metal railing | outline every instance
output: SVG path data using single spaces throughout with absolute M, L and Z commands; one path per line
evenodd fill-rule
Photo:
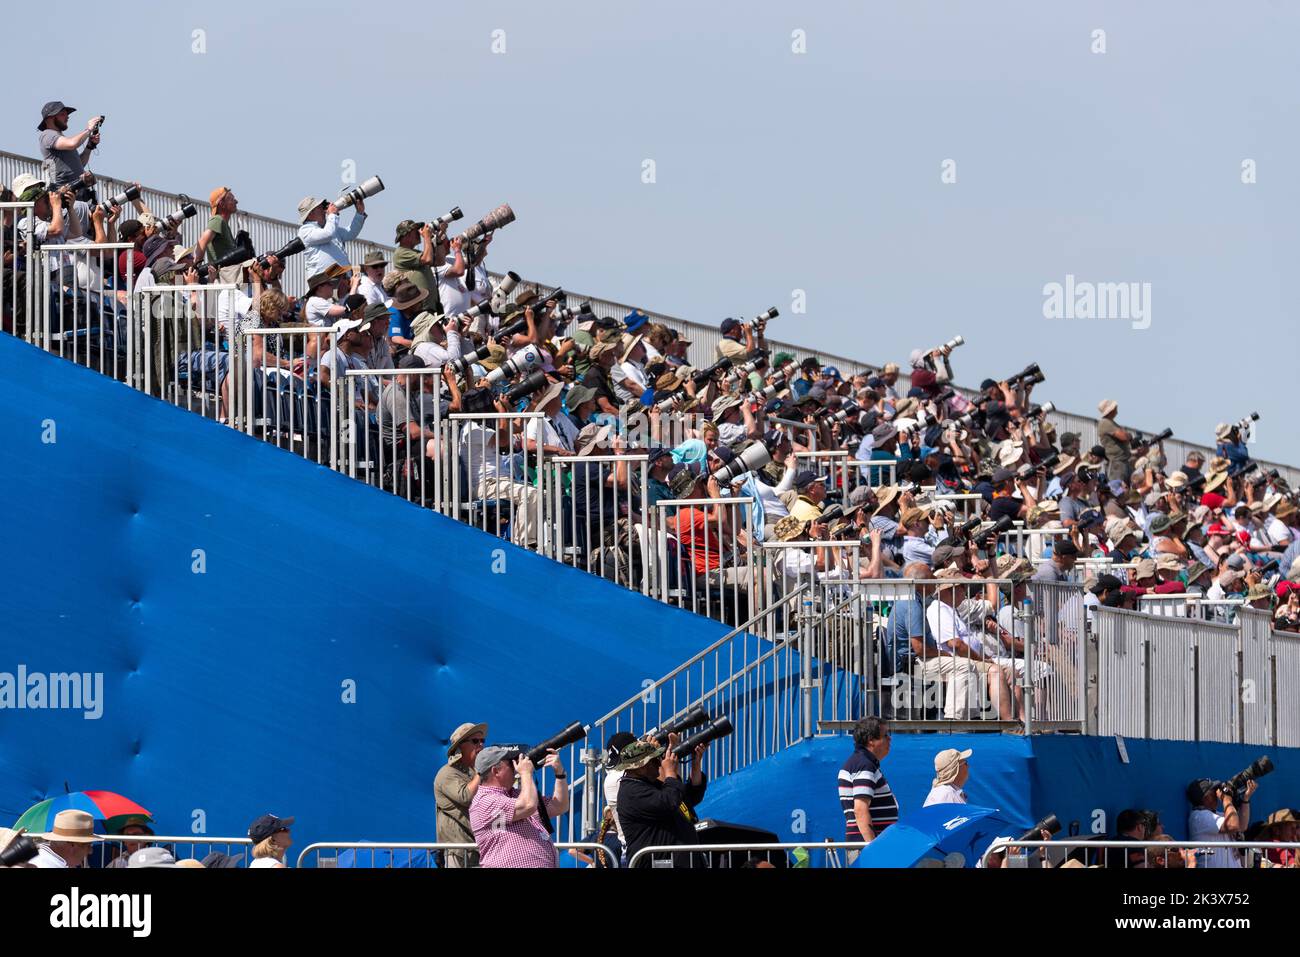
M 329 369 L 342 370 L 338 328 L 306 326 L 241 329 L 231 352 L 236 380 L 234 421 L 241 424 L 245 432 L 324 466 L 339 467 L 340 397 L 347 391 L 343 382 L 330 382 Z M 329 367 L 322 374 L 321 359 L 330 357 Z
M 450 426 L 449 449 L 456 453 L 450 472 L 450 492 L 446 499 L 449 516 L 498 537 L 508 537 L 517 545 L 544 553 L 549 546 L 546 541 L 546 501 L 540 485 L 547 461 L 541 441 L 537 442 L 535 454 L 526 452 L 527 424 L 545 419 L 542 412 L 521 413 L 454 413 L 449 416 Z
M 1016 841 L 1009 843 L 995 841 L 981 856 L 980 867 L 1000 866 L 1013 868 L 1058 867 L 1068 861 L 1077 863 L 1071 866 L 1104 869 L 1146 869 L 1235 866 L 1227 864 L 1227 855 L 1235 855 L 1241 867 L 1258 867 L 1273 852 L 1288 852 L 1293 859 L 1300 850 L 1300 842 L 1224 841 L 1204 841 L 1182 840 L 1170 837 L 1164 840 L 1101 840 L 1078 839 Z
M 96 835 L 97 842 L 87 863 L 87 867 L 125 867 L 125 863 L 114 863 L 118 859 L 145 847 L 161 846 L 170 852 L 177 861 L 188 859 L 200 860 L 215 852 L 227 855 L 246 867 L 251 861 L 251 851 L 254 843 L 249 837 L 233 837 L 126 835 Z
M 819 843 L 734 843 L 648 846 L 638 849 L 628 861 L 627 867 L 673 868 L 746 869 L 765 866 L 777 868 L 802 867 L 814 867 L 815 853 L 821 853 L 823 861 L 822 868 L 841 868 L 839 851 L 859 851 L 865 846 L 862 842 L 828 841 Z
M 477 850 L 477 845 L 472 843 L 348 842 L 318 842 L 305 847 L 298 856 L 296 867 L 339 868 L 340 853 L 353 852 L 344 866 L 372 868 L 436 868 L 436 852 L 447 851 Z M 589 860 L 598 854 L 607 868 L 619 868 L 619 858 L 610 852 L 608 847 L 600 843 L 583 841 L 565 841 L 552 844 L 558 852 L 577 852 L 586 855 Z M 334 856 L 325 856 L 325 851 L 335 851 Z
M 712 363 L 721 334 L 718 326 L 689 321 L 637 307 L 653 321 L 685 333 L 692 341 L 689 362 L 700 369 Z M 247 228 L 257 251 L 273 251 L 296 236 L 299 228 L 295 223 L 241 211 L 235 215 L 235 228 Z M 766 344 L 775 352 L 787 351 L 797 355 L 814 354 L 824 363 L 838 367 L 844 376 L 879 373 L 883 366 L 771 337 Z M 1082 449 L 1097 444 L 1097 416 L 1055 411 L 1048 417 L 1060 433 L 1068 431 L 1080 434 Z M 41 160 L 0 150 L 0 180 L 8 184 L 21 172 L 41 174 Z M 569 292 L 573 298 L 589 301 L 596 316 L 622 318 L 634 309 L 631 304 Z M 1189 451 L 1196 450 L 1209 457 L 1214 454 L 1214 447 L 1175 438 L 1163 444 L 1172 467 L 1180 466 Z M 182 198 L 180 194 L 144 187 L 141 196 L 153 212 L 165 214 L 176 208 Z M 198 215 L 183 224 L 181 242 L 191 247 L 207 224 L 207 204 L 200 200 Z M 372 250 L 391 256 L 394 247 L 361 239 L 347 244 L 350 261 L 356 263 Z M 283 277 L 287 293 L 301 296 L 305 283 L 301 268 L 289 268 Z M 1259 459 L 1262 468 L 1277 468 L 1292 486 L 1300 485 L 1300 468 Z M 125 187 L 129 182 L 97 173 L 99 194 L 105 197 Z M 903 396 L 910 387 L 911 375 L 904 369 L 894 389 Z M 976 397 L 977 391 L 954 386 L 956 391 L 967 398 Z M 536 281 L 525 280 L 525 287 L 540 285 Z M 210 187 L 195 194 L 206 197 Z M 556 284 L 540 284 L 542 288 L 551 289 Z M 1140 429 L 1147 434 L 1159 429 Z M 122 218 L 133 217 L 129 209 Z M 238 192 L 238 183 L 229 184 Z
M 136 323 L 134 315 L 134 299 L 128 292 L 134 280 L 133 263 L 128 259 L 126 284 L 119 289 L 116 274 L 118 254 L 133 247 L 129 244 L 74 243 L 63 245 L 45 244 L 38 251 L 36 272 L 26 274 L 32 286 L 31 296 L 36 299 L 34 341 L 49 352 L 122 381 L 124 367 L 135 350 Z
M 662 500 L 648 510 L 649 524 L 647 535 L 651 552 L 649 594 L 661 601 L 733 624 L 745 620 L 758 591 L 759 575 L 755 564 L 757 553 L 753 523 L 754 499 L 747 497 L 697 498 Z
M 441 367 L 413 369 L 371 369 L 347 371 L 341 409 L 350 411 L 343 417 L 340 440 L 341 469 L 351 477 L 417 504 L 441 510 L 438 494 L 443 485 L 442 477 L 450 459 L 440 393 Z
M 0 246 L 4 247 L 0 259 L 0 329 L 29 342 L 33 342 L 33 285 L 29 280 L 29 273 L 35 266 L 35 248 L 31 230 L 20 230 L 19 223 L 33 216 L 34 203 L 0 202 Z
M 652 554 L 642 498 L 649 479 L 646 454 L 625 455 L 593 455 L 554 457 L 547 462 L 544 494 L 548 515 L 550 558 L 649 595 L 651 584 L 645 560 Z
M 1272 630 L 1268 613 L 1242 606 L 1233 625 L 1102 607 L 1096 610 L 1097 727 L 1100 734 L 1191 741 L 1212 741 L 1264 745 L 1293 746 L 1300 741 L 1300 717 L 1294 704 L 1300 697 L 1300 660 L 1295 639 Z

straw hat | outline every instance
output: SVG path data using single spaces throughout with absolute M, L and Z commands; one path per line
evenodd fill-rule
M 56 815 L 52 829 L 49 832 L 33 835 L 47 841 L 70 843 L 93 843 L 102 839 L 94 834 L 94 818 L 87 812 L 79 810 L 64 810 Z
M 450 739 L 447 754 L 450 763 L 460 759 L 460 745 L 468 737 L 478 734 L 486 738 L 488 731 L 488 723 L 464 723 L 455 729 Z
M 795 540 L 806 531 L 808 523 L 797 518 L 792 515 L 787 515 L 779 520 L 774 527 L 773 534 L 776 540 L 782 542 L 787 542 Z
M 640 334 L 625 337 L 623 347 L 620 353 L 620 362 L 626 361 L 636 346 L 642 342 L 644 337 Z
M 878 515 L 883 510 L 896 501 L 901 493 L 901 489 L 897 486 L 889 485 L 881 488 L 877 496 L 877 506 L 872 515 Z
M 1116 412 L 1118 408 L 1117 401 L 1110 399 L 1104 399 L 1098 405 L 1099 414 L 1103 419 Z

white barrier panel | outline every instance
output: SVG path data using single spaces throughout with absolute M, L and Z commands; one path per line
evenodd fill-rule
M 232 360 L 235 383 L 232 391 L 237 397 L 236 419 L 247 434 L 257 436 L 270 443 L 332 468 L 338 464 L 339 412 L 340 401 L 335 394 L 345 391 L 343 382 L 330 382 L 328 369 L 323 376 L 319 360 L 330 355 L 332 368 L 342 368 L 343 363 L 333 361 L 338 355 L 339 334 L 335 328 L 307 326 L 241 329 Z
M 1050 539 L 1052 544 L 1057 540 L 1069 537 L 1069 530 L 1062 528 L 1024 528 L 1023 523 L 1017 522 L 1017 527 L 999 536 L 999 545 L 1003 553 L 1023 558 L 1033 565 L 1039 564 L 1043 559 Z
M 655 558 L 651 565 L 650 593 L 657 599 L 733 625 L 747 619 L 759 589 L 752 524 L 752 497 L 662 500 L 650 510 L 649 536 Z
M 128 374 L 131 384 L 170 403 L 207 417 L 228 421 L 233 410 L 230 375 L 231 351 L 226 332 L 218 321 L 219 300 L 236 289 L 233 285 L 145 286 L 137 294 L 141 329 L 140 347 L 132 357 Z
M 898 468 L 902 463 L 898 460 L 864 460 L 848 459 L 845 464 L 847 471 L 847 480 L 850 484 L 849 491 L 864 484 L 870 488 L 876 489 L 886 486 L 898 484 Z
M 545 494 L 551 558 L 647 594 L 649 593 L 650 536 L 641 497 L 648 486 L 647 456 L 641 455 L 598 455 L 554 457 L 547 462 Z
M 344 470 L 353 478 L 405 498 L 408 502 L 437 508 L 436 491 L 441 488 L 441 474 L 450 458 L 439 389 L 442 372 L 441 367 L 413 369 L 350 370 L 345 374 L 346 390 L 340 410 L 340 443 Z
M 1273 712 L 1272 723 L 1275 733 L 1275 745 L 1300 748 L 1300 635 L 1273 631 L 1270 636 L 1272 667 L 1272 692 Z
M 809 470 L 820 476 L 826 477 L 826 486 L 828 493 L 839 496 L 846 500 L 851 487 L 849 473 L 849 453 L 844 450 L 797 452 L 793 453 L 797 470 Z
M 35 267 L 35 249 L 31 232 L 18 229 L 20 221 L 33 217 L 34 203 L 0 202 L 0 243 L 3 247 L 3 254 L 0 258 L 0 330 L 19 337 L 30 343 L 35 342 L 33 315 L 32 272 Z
M 469 843 L 343 842 L 321 842 L 312 844 L 302 850 L 297 859 L 297 867 L 336 868 L 340 851 L 352 851 L 352 868 L 415 868 L 424 869 L 437 867 L 436 856 L 438 852 L 476 850 L 478 845 Z M 586 841 L 553 842 L 558 854 L 568 853 L 587 863 L 588 868 L 595 867 L 591 862 L 596 856 L 600 858 L 602 867 L 619 868 L 619 861 L 604 844 Z
M 823 856 L 822 867 L 833 868 L 841 867 L 839 852 L 857 853 L 865 846 L 862 842 L 828 841 L 823 842 L 746 844 L 734 843 L 703 845 L 661 845 L 642 848 L 629 860 L 627 867 L 734 869 L 749 869 L 759 867 L 781 868 L 799 866 L 811 866 L 815 863 L 814 852 L 820 852 Z M 807 864 L 799 864 L 800 851 L 807 855 Z
M 950 502 L 953 508 L 953 519 L 958 526 L 982 515 L 985 509 L 983 496 L 975 493 L 938 493 L 933 496 L 934 502 Z
M 537 552 L 547 548 L 544 538 L 546 506 L 540 483 L 546 467 L 545 453 L 539 442 L 534 456 L 527 453 L 525 436 L 528 422 L 544 420 L 542 412 L 455 414 L 450 415 L 450 447 L 456 456 L 450 477 L 449 515 L 499 537 L 508 537 L 516 544 Z
M 39 301 L 37 308 L 39 328 L 35 341 L 48 351 L 122 381 L 128 375 L 129 357 L 135 354 L 137 333 L 133 299 L 128 291 L 134 283 L 133 259 L 127 258 L 127 278 L 119 288 L 116 277 L 117 258 L 124 251 L 134 249 L 130 243 L 76 243 L 65 245 L 44 245 L 39 249 L 37 269 L 30 278 L 33 287 L 32 296 Z
M 980 867 L 1038 868 L 1060 868 L 1065 861 L 1077 862 L 1070 865 L 1091 869 L 1172 869 L 1228 867 L 1228 856 L 1236 858 L 1237 866 L 1248 868 L 1270 864 L 1284 852 L 1294 853 L 1300 849 L 1300 842 L 1226 841 L 1200 841 L 1170 839 L 1135 841 L 1130 840 L 1076 839 L 1017 841 L 1009 846 L 995 843 L 981 857 Z M 1244 927 L 1250 927 L 1248 918 L 1242 918 Z
M 171 853 L 175 860 L 202 860 L 215 853 L 233 859 L 239 867 L 246 867 L 251 863 L 253 842 L 249 837 L 143 836 L 129 836 L 105 835 L 97 840 L 86 866 L 94 868 L 125 868 L 130 854 L 147 847 L 162 847 Z M 237 866 L 227 862 L 223 866 Z

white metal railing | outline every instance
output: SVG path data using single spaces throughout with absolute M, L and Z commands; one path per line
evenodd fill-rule
M 649 511 L 648 537 L 651 551 L 649 593 L 660 600 L 732 624 L 746 620 L 759 584 L 753 523 L 753 497 L 683 498 L 659 501 Z
M 34 313 L 32 271 L 36 267 L 35 247 L 31 231 L 19 229 L 20 222 L 33 218 L 34 203 L 0 202 L 0 246 L 4 247 L 0 260 L 0 329 L 30 342 L 34 341 Z
M 132 248 L 131 244 L 87 243 L 44 244 L 37 253 L 37 271 L 28 278 L 33 285 L 32 296 L 37 300 L 35 340 L 47 351 L 121 380 L 121 370 L 134 350 L 137 327 L 134 315 L 134 300 L 127 291 L 134 280 L 133 263 L 129 258 L 126 285 L 118 289 L 116 278 L 117 258 L 120 253 Z
M 860 851 L 865 845 L 861 842 L 833 841 L 828 840 L 823 842 L 785 843 L 732 843 L 646 846 L 637 850 L 628 861 L 627 867 L 736 869 L 766 866 L 777 867 L 812 867 L 817 852 L 822 855 L 823 867 L 832 868 L 841 867 L 839 851 Z M 803 851 L 805 863 L 799 863 L 798 853 Z
M 472 851 L 478 849 L 475 843 L 431 842 L 317 842 L 309 845 L 298 854 L 297 867 L 336 868 L 340 851 L 353 851 L 351 867 L 383 868 L 387 869 L 403 867 L 432 868 L 436 866 L 436 852 L 451 851 Z M 598 855 L 603 862 L 603 867 L 619 868 L 619 860 L 604 844 L 587 841 L 565 841 L 552 843 L 557 852 L 582 853 L 590 859 Z M 387 855 L 381 864 L 376 855 Z M 327 856 L 321 852 L 334 851 L 334 856 Z M 360 860 L 368 860 L 367 864 L 355 863 Z
M 162 847 L 169 851 L 177 861 L 188 859 L 201 860 L 213 853 L 219 853 L 234 859 L 241 866 L 247 866 L 251 861 L 251 850 L 254 842 L 249 837 L 237 837 L 126 835 L 97 835 L 87 867 L 125 867 L 125 863 L 116 863 L 138 850 L 147 847 Z
M 242 329 L 232 351 L 237 386 L 232 390 L 236 403 L 234 418 L 246 432 L 317 463 L 337 468 L 340 402 L 338 396 L 346 392 L 342 382 L 331 382 L 321 374 L 320 360 L 328 354 L 332 359 L 332 368 L 341 369 L 342 363 L 338 360 L 340 335 L 337 328 L 308 326 Z
M 980 866 L 1029 867 L 1046 865 L 1055 869 L 1066 861 L 1075 861 L 1087 868 L 1113 869 L 1211 867 L 1228 867 L 1225 855 L 1234 855 L 1242 867 L 1255 867 L 1271 852 L 1300 852 L 1300 842 L 1228 841 L 1199 841 L 1171 838 L 1164 840 L 1097 840 L 1070 838 L 1055 840 L 1016 840 L 1010 843 L 995 842 L 981 855 Z M 1044 859 L 1036 864 L 1028 859 Z
M 551 558 L 649 595 L 650 588 L 649 561 L 654 553 L 643 497 L 649 481 L 647 456 L 643 454 L 606 454 L 554 457 L 547 462 L 544 492 Z
M 1096 610 L 1097 718 L 1099 734 L 1192 741 L 1213 741 L 1265 745 L 1291 745 L 1300 740 L 1300 723 L 1293 704 L 1300 695 L 1300 658 L 1295 653 L 1296 641 L 1272 630 L 1268 613 L 1241 607 L 1234 624 L 1157 615 L 1104 607 Z
M 233 405 L 230 387 L 231 352 L 227 334 L 218 320 L 219 300 L 237 290 L 234 285 L 146 286 L 137 291 L 138 311 L 143 321 L 139 335 L 134 336 L 135 347 L 128 355 L 125 381 L 173 404 L 204 416 L 228 420 Z
M 497 413 L 454 413 L 449 416 L 450 430 L 448 446 L 454 453 L 447 504 L 448 515 L 499 537 L 509 536 L 515 544 L 544 553 L 549 546 L 546 540 L 546 502 L 540 486 L 547 462 L 541 440 L 537 442 L 535 454 L 526 452 L 527 423 L 541 423 L 545 416 L 543 412 Z
M 342 420 L 339 443 L 342 457 L 341 469 L 351 477 L 415 503 L 441 510 L 439 494 L 444 487 L 443 474 L 450 460 L 440 387 L 443 372 L 441 367 L 413 369 L 369 369 L 348 371 L 345 376 L 346 387 L 340 407 Z

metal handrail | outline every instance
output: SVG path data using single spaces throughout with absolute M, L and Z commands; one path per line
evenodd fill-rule
M 406 850 L 410 851 L 427 850 L 478 850 L 477 843 L 433 842 L 318 842 L 309 845 L 300 852 L 297 861 L 297 868 L 303 868 L 308 854 L 315 852 L 319 856 L 320 850 Z M 574 841 L 576 842 L 552 842 L 557 851 L 565 851 L 577 849 L 588 849 L 604 855 L 605 859 L 612 862 L 612 868 L 619 867 L 619 861 L 606 845 L 595 842 Z
M 763 609 L 703 650 L 699 652 L 651 685 L 647 687 L 592 723 L 593 729 L 606 723 L 617 716 L 623 709 L 634 706 L 638 701 L 643 700 L 648 691 L 656 689 L 676 677 L 720 648 L 735 637 L 749 631 L 752 625 L 770 615 L 777 609 L 786 604 L 809 589 L 808 583 L 804 583 L 774 604 Z
M 861 850 L 867 845 L 863 842 L 833 841 L 804 843 L 788 842 L 761 844 L 735 843 L 721 844 L 668 845 L 652 846 L 639 849 L 630 859 L 627 865 L 628 869 L 636 867 L 638 862 L 649 855 L 662 854 L 727 852 L 746 851 L 755 852 L 779 850 L 784 851 L 801 849 L 808 850 Z

